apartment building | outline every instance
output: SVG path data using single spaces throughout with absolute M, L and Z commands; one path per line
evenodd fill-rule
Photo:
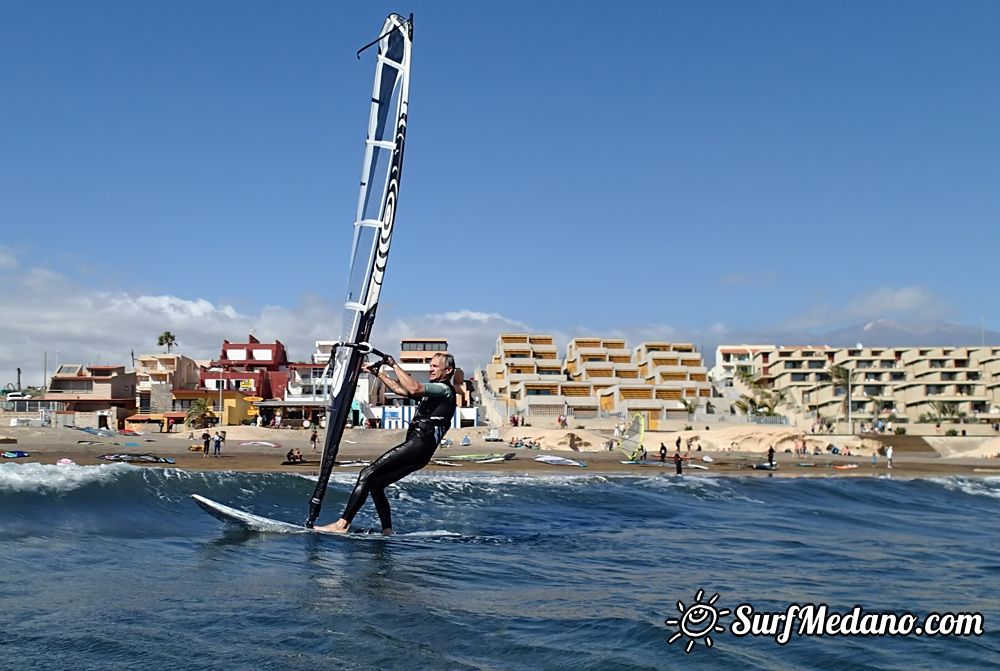
M 642 343 L 633 350 L 620 338 L 578 337 L 568 342 L 565 360 L 560 360 L 551 335 L 500 334 L 486 374 L 487 386 L 496 399 L 505 405 L 508 414 L 547 415 L 569 414 L 582 419 L 618 413 L 628 414 L 645 413 L 651 422 L 674 415 L 686 416 L 689 407 L 704 407 L 712 394 L 706 367 L 693 345 L 684 343 L 654 342 Z
M 116 429 L 125 429 L 125 419 L 136 412 L 136 373 L 126 372 L 124 366 L 85 366 L 77 364 L 61 364 L 50 379 L 45 396 L 42 400 L 61 403 L 65 410 L 56 413 L 63 416 L 72 415 L 72 422 L 64 418 L 58 423 L 85 427 Z
M 1000 415 L 1000 348 L 986 347 L 780 347 L 770 351 L 760 351 L 754 354 L 752 379 L 763 389 L 783 392 L 791 409 L 827 418 L 846 418 L 848 413 L 847 384 L 837 383 L 830 370 L 837 365 L 850 372 L 850 415 L 855 421 L 894 420 L 904 422 L 916 422 L 923 416 L 941 415 L 941 410 L 988 422 L 998 421 Z
M 721 345 L 716 348 L 715 365 L 710 371 L 710 379 L 720 386 L 732 386 L 732 379 L 739 373 L 750 375 L 754 369 L 753 359 L 757 353 L 765 351 L 770 352 L 778 348 L 773 345 L 747 345 Z
M 174 409 L 174 392 L 183 390 L 188 391 L 198 389 L 201 371 L 197 362 L 181 354 L 147 354 L 135 358 L 136 392 L 136 414 L 125 419 L 129 429 L 144 431 L 168 431 L 175 425 L 182 428 L 185 424 L 186 412 Z

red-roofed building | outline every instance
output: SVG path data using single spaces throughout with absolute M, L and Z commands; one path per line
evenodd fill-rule
M 197 389 L 174 389 L 172 410 L 176 413 L 187 412 L 194 400 L 204 398 L 212 405 L 214 415 L 209 418 L 209 424 L 233 425 L 256 419 L 258 410 L 253 403 L 266 399 L 283 398 L 288 381 L 289 362 L 285 346 L 279 341 L 264 344 L 251 334 L 246 342 L 236 343 L 224 340 L 218 358 L 200 369 Z

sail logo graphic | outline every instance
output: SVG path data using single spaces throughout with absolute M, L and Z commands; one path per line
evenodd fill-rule
M 687 637 L 685 652 L 690 653 L 699 639 L 703 639 L 706 647 L 713 647 L 712 634 L 725 632 L 726 628 L 719 623 L 720 618 L 731 613 L 730 609 L 718 609 L 715 604 L 720 594 L 713 595 L 707 602 L 703 602 L 704 590 L 699 589 L 692 604 L 688 607 L 681 601 L 677 601 L 677 608 L 681 614 L 681 618 L 668 618 L 663 622 L 669 627 L 680 627 L 678 631 L 667 640 L 669 645 L 683 637 Z

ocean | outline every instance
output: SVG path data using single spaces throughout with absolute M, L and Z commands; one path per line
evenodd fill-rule
M 0 669 L 131 670 L 536 669 L 988 669 L 1000 663 L 1000 479 L 946 478 L 903 480 L 864 478 L 610 477 L 581 474 L 553 477 L 436 472 L 416 474 L 390 489 L 396 537 L 258 533 L 229 529 L 193 504 L 193 492 L 257 514 L 293 522 L 304 519 L 314 480 L 289 474 L 197 473 L 120 465 L 66 466 L 0 464 Z M 835 617 L 854 635 L 794 633 L 784 642 L 765 624 L 794 605 L 824 613 L 823 628 Z M 864 635 L 852 626 L 862 620 L 899 623 L 908 612 L 921 624 L 933 613 L 938 626 L 983 630 L 981 635 Z M 339 472 L 331 483 L 321 522 L 337 518 L 356 474 Z M 374 526 L 376 517 L 369 501 L 355 523 Z M 734 635 L 738 623 L 752 631 Z

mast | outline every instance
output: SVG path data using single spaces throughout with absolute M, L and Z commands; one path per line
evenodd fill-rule
M 357 213 L 354 225 L 354 238 L 342 329 L 340 342 L 333 349 L 328 367 L 332 377 L 323 454 L 318 482 L 310 500 L 306 526 L 311 528 L 318 517 L 349 414 L 365 355 L 374 351 L 368 343 L 373 326 L 390 246 L 400 181 L 406 130 L 413 17 L 407 19 L 393 13 L 388 17 L 376 42 L 378 46 L 374 83 Z

